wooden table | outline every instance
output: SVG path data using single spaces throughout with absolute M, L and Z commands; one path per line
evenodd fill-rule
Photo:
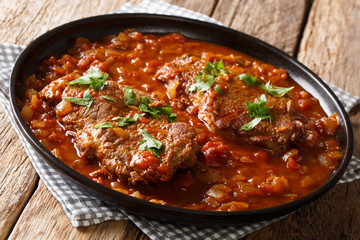
M 358 0 L 317 0 L 313 1 L 291 0 L 233 0 L 187 0 L 177 1 L 165 0 L 167 2 L 194 10 L 213 17 L 228 26 L 260 38 L 296 57 L 321 77 L 355 95 L 360 96 L 360 5 Z M 0 139 L 1 143 L 0 158 L 0 232 L 0 239 L 116 239 L 149 239 L 129 221 L 112 221 L 85 228 L 74 228 L 65 214 L 61 206 L 46 188 L 33 169 L 17 136 L 12 128 L 6 115 L 0 106 Z M 246 237 L 246 239 L 360 239 L 360 180 L 351 183 L 339 185 L 317 200 L 284 219 Z M 108 13 L 125 4 L 126 0 L 94 0 L 90 1 L 74 0 L 69 1 L 23 0 L 1 0 L 0 5 L 0 41 L 25 45 L 41 34 L 63 23 L 85 17 Z M 351 112 L 355 138 L 355 156 L 360 157 L 360 106 Z M 140 1 L 131 1 L 134 5 Z

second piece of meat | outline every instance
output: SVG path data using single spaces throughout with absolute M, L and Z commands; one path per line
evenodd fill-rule
M 298 143 L 302 141 L 304 124 L 300 121 L 294 118 L 292 106 L 292 100 L 288 97 L 275 98 L 259 87 L 257 86 L 249 87 L 242 81 L 237 78 L 241 73 L 250 74 L 246 61 L 239 57 L 231 56 L 205 54 L 201 56 L 194 56 L 184 55 L 161 67 L 156 74 L 156 78 L 165 83 L 168 89 L 168 94 L 171 99 L 171 105 L 182 108 L 194 113 L 206 124 L 210 131 L 214 132 L 218 131 L 226 135 L 231 136 L 240 141 L 260 146 L 268 150 L 273 154 L 280 154 L 289 149 L 291 143 Z M 195 83 L 194 78 L 199 75 L 198 71 L 203 71 L 206 62 L 221 61 L 230 72 L 215 78 L 215 83 L 211 88 L 206 91 L 189 91 L 190 86 Z M 246 102 L 253 102 L 263 94 L 265 94 L 273 121 L 265 120 L 261 122 L 249 131 L 242 130 L 241 127 L 252 120 L 248 115 L 249 111 L 246 108 Z M 217 86 L 221 87 L 223 91 L 214 91 Z

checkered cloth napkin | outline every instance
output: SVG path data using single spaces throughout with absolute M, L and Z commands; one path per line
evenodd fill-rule
M 84 227 L 110 220 L 130 220 L 146 234 L 152 239 L 220 239 L 224 240 L 237 239 L 245 236 L 268 225 L 273 222 L 277 221 L 281 218 L 246 225 L 240 224 L 236 224 L 229 226 L 199 226 L 165 223 L 128 213 L 117 207 L 106 203 L 92 196 L 64 178 L 45 163 L 26 141 L 15 124 L 11 112 L 9 105 L 9 83 L 12 67 L 17 57 L 25 47 L 11 44 L 0 44 L 0 101 L 5 111 L 19 136 L 28 155 L 35 169 L 48 188 L 63 207 L 71 222 L 76 227 Z M 137 13 L 141 12 L 183 16 L 200 20 L 221 24 L 215 20 L 199 13 L 165 3 L 146 0 L 136 6 L 126 4 L 114 13 Z M 331 88 L 339 98 L 348 112 L 359 102 L 359 98 L 352 95 L 334 86 L 330 86 Z M 360 160 L 353 157 L 348 168 L 339 183 L 349 182 L 360 178 Z

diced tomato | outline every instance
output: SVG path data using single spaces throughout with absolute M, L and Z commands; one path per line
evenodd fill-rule
M 145 170 L 150 168 L 154 169 L 158 167 L 161 161 L 149 150 L 147 151 L 143 151 L 139 152 L 133 157 L 132 162 L 135 168 L 142 169 L 140 170 Z
M 91 67 L 95 69 L 97 68 L 101 70 L 103 72 L 108 72 L 108 67 L 106 63 L 102 62 L 98 61 L 100 60 L 95 60 L 95 61 L 91 63 Z
M 265 162 L 267 161 L 269 157 L 269 153 L 265 151 L 258 151 L 254 153 L 254 158 L 255 156 L 256 161 Z
M 208 141 L 202 148 L 202 151 L 204 155 L 204 162 L 208 165 L 214 166 L 218 166 L 228 161 L 230 157 L 230 153 L 227 145 L 226 145 L 221 142 Z
M 315 122 L 315 126 L 318 132 L 323 135 L 333 136 L 336 134 L 338 126 L 339 126 L 339 122 L 337 118 L 337 114 L 335 113 L 328 118 L 324 117 L 320 119 Z
M 290 169 L 297 170 L 301 170 L 301 168 L 300 164 L 295 161 L 294 159 L 290 158 L 289 158 L 286 164 L 286 167 Z
M 158 176 L 160 176 L 160 180 L 163 181 L 168 181 L 170 180 L 172 176 L 172 172 L 170 167 L 169 166 L 165 164 L 161 164 L 155 171 Z
M 166 164 L 163 164 L 160 159 L 159 159 L 149 150 L 147 151 L 141 151 L 136 154 L 132 159 L 132 163 L 136 169 L 141 170 L 145 170 L 147 175 L 151 177 L 158 178 L 162 181 L 168 181 L 170 180 L 172 175 L 172 171 L 170 167 Z
M 301 111 L 308 109 L 312 106 L 312 103 L 310 99 L 300 99 L 297 104 L 297 109 Z
M 207 134 L 203 133 L 200 133 L 196 135 L 195 140 L 197 144 L 201 146 L 202 145 L 203 145 L 208 141 L 208 137 Z
M 305 138 L 306 136 L 305 143 L 310 146 L 315 146 L 317 144 L 318 138 L 318 132 L 309 130 L 305 132 Z
M 272 176 L 268 178 L 267 178 L 266 182 L 259 185 L 259 189 L 264 192 L 268 194 L 275 195 L 280 195 L 284 193 L 288 190 L 289 186 L 288 180 L 284 177 Z

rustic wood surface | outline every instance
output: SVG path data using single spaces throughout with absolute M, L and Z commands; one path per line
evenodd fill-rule
M 181 1 L 167 0 L 167 2 L 194 10 L 213 17 L 230 27 L 256 36 L 274 45 L 295 56 L 323 78 L 358 96 L 360 95 L 360 82 L 357 78 L 360 74 L 360 29 L 358 25 L 360 18 L 360 6 L 357 0 L 317 0 L 313 1 L 261 0 L 250 1 L 242 0 L 220 0 L 216 1 L 186 0 Z M 84 239 L 149 239 L 129 221 L 112 221 L 85 228 L 74 228 L 65 214 L 61 206 L 38 178 L 4 112 L 0 107 L 0 139 L 2 147 L 0 151 L 0 179 L 3 183 L 0 187 L 0 239 Z M 360 180 L 351 183 L 339 185 L 323 196 L 283 220 L 249 235 L 244 239 L 360 239 L 360 229 L 357 225 L 360 221 Z M 108 13 L 117 9 L 128 1 L 120 0 L 96 0 L 88 1 L 74 0 L 70 1 L 20 0 L 16 1 L 2 0 L 0 4 L 0 41 L 25 45 L 41 34 L 52 28 L 69 21 L 89 16 Z M 357 107 L 351 114 L 355 138 L 355 155 L 360 157 L 360 126 L 360 107 Z M 130 1 L 136 5 L 140 0 Z M 306 26 L 303 33 L 302 26 Z
M 238 0 L 234 1 L 226 0 L 220 0 L 217 5 L 212 16 L 230 27 L 261 39 L 277 47 L 290 54 L 294 54 L 298 37 L 299 35 L 306 8 L 306 2 L 303 0 L 295 0 L 291 1 L 285 0 L 254 0 L 250 1 L 246 0 Z
M 14 225 L 20 215 L 22 210 L 27 203 L 31 194 L 35 188 L 38 178 L 35 171 L 30 163 L 28 158 L 15 132 L 9 123 L 8 118 L 1 108 L 0 115 L 0 134 L 1 138 L 0 161 L 0 182 L 2 183 L 0 186 L 0 212 L 3 214 L 0 214 L 0 239 L 5 238 L 8 232 Z

